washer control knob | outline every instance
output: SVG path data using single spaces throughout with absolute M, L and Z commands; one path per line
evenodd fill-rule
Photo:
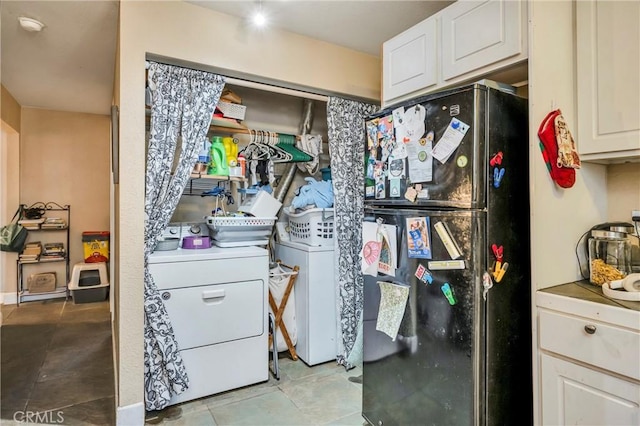
M 170 299 L 171 295 L 170 292 L 163 292 L 161 295 L 161 296 L 163 300 L 167 300 Z

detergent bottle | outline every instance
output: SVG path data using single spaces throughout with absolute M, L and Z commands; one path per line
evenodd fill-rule
M 211 152 L 211 161 L 208 173 L 212 175 L 229 176 L 229 169 L 224 145 L 221 137 L 217 136 L 212 137 Z
M 235 138 L 229 137 L 224 137 L 223 142 L 225 149 L 228 165 L 231 167 L 235 167 L 237 164 L 238 148 L 238 142 Z

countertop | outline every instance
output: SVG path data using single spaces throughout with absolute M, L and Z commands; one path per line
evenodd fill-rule
M 540 292 L 549 293 L 557 295 L 579 299 L 602 304 L 636 311 L 640 312 L 640 302 L 619 300 L 610 298 L 603 294 L 601 287 L 592 284 L 587 280 L 573 282 L 559 285 L 540 290 Z

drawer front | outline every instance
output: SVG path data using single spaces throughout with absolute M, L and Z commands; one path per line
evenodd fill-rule
M 180 351 L 190 383 L 189 388 L 181 394 L 172 396 L 170 404 L 174 404 L 207 396 L 249 385 L 269 380 L 269 362 L 267 335 L 259 337 L 241 340 Z
M 181 287 L 189 287 L 259 279 L 268 279 L 268 256 L 255 257 L 228 259 L 162 263 L 150 264 L 149 268 L 158 289 L 173 289 Z
M 265 331 L 266 317 L 265 282 L 260 280 L 165 290 L 159 290 L 170 318 L 180 351 L 181 350 L 262 335 Z
M 640 333 L 585 318 L 571 316 L 540 309 L 539 314 L 539 326 L 540 348 L 549 351 L 553 352 L 611 371 L 640 381 L 640 363 L 637 356 L 640 352 Z

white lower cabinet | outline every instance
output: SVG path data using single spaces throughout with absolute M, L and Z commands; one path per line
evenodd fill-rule
M 569 361 L 542 353 L 541 358 L 542 412 L 542 425 L 638 425 L 640 421 L 638 406 L 640 406 L 640 385 Z
M 538 340 L 540 424 L 549 425 L 640 425 L 640 312 L 577 299 L 538 293 Z

